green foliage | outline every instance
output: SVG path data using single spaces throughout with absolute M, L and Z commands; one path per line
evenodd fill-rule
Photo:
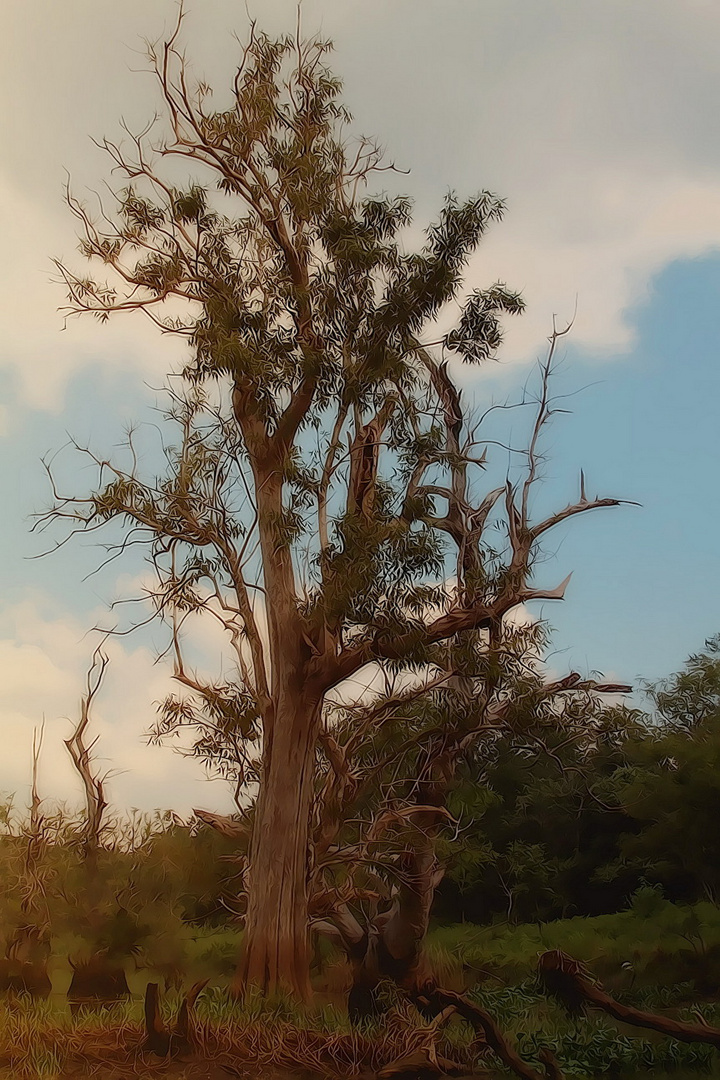
M 696 1001 L 699 995 L 714 991 L 711 986 L 718 973 L 718 951 L 720 947 L 720 908 L 707 902 L 688 907 L 661 902 L 652 915 L 632 909 L 617 913 L 514 926 L 502 923 L 481 927 L 470 924 L 438 927 L 431 930 L 428 940 L 434 952 L 461 959 L 466 978 L 480 980 L 484 991 L 499 984 L 516 983 L 533 971 L 541 952 L 558 949 L 580 960 L 621 995 L 662 1004 L 663 999 L 657 996 L 665 986 L 669 996 L 664 1005 L 686 1000 Z
M 663 895 L 662 889 L 656 886 L 643 885 L 631 896 L 630 910 L 640 918 L 651 918 L 659 913 L 664 909 L 666 902 Z
M 26 875 L 27 822 L 8 814 L 9 826 L 0 838 L 0 871 L 7 886 L 0 895 L 0 925 L 3 934 L 2 951 L 8 947 L 17 929 L 33 917 L 52 940 L 52 953 L 67 955 L 76 963 L 102 954 L 111 962 L 124 963 L 130 958 L 173 981 L 191 964 L 199 972 L 227 975 L 237 960 L 238 936 L 226 938 L 222 962 L 210 943 L 197 941 L 199 923 L 211 930 L 213 923 L 224 923 L 230 918 L 229 907 L 237 898 L 236 872 L 237 845 L 204 826 L 194 832 L 170 815 L 138 816 L 111 823 L 105 844 L 91 860 L 87 858 L 79 841 L 81 824 L 61 811 L 48 813 L 34 877 L 42 884 L 42 906 L 29 912 L 22 907 Z
M 461 826 L 455 842 L 441 841 L 441 855 L 448 868 L 436 908 L 438 917 L 448 921 L 462 916 L 481 923 L 500 916 L 521 921 L 618 910 L 630 903 L 651 913 L 667 899 L 686 904 L 720 895 L 717 807 L 720 802 L 720 659 L 717 639 L 711 639 L 705 651 L 691 657 L 681 672 L 661 682 L 649 695 L 655 714 L 599 706 L 588 698 L 563 711 L 533 712 L 532 687 L 526 682 L 519 694 L 512 729 L 478 745 L 477 757 L 460 774 L 448 806 Z
M 365 190 L 383 162 L 378 147 L 364 139 L 351 153 L 340 82 L 327 67 L 328 42 L 269 37 L 252 31 L 229 98 L 218 107 L 207 85 L 194 83 L 174 40 L 163 53 L 149 51 L 167 113 L 137 144 L 138 161 L 109 140 L 104 145 L 127 183 L 117 191 L 117 210 L 96 223 L 80 203 L 69 200 L 83 230 L 82 252 L 106 279 L 81 276 L 61 265 L 74 312 L 90 311 L 103 319 L 118 310 L 144 310 L 164 332 L 177 334 L 189 351 L 183 381 L 170 389 L 166 416 L 176 434 L 161 444 L 166 466 L 156 478 L 142 475 L 131 439 L 127 464 L 100 462 L 97 489 L 64 511 L 88 528 L 115 523 L 146 540 L 158 572 L 156 612 L 183 621 L 209 605 L 227 627 L 240 672 L 202 681 L 166 702 L 155 734 L 162 739 L 183 727 L 195 729 L 195 754 L 240 786 L 258 781 L 254 746 L 264 712 L 253 590 L 267 577 L 267 559 L 290 551 L 294 580 L 283 582 L 287 597 L 265 594 L 266 605 L 295 605 L 305 619 L 305 639 L 377 642 L 403 637 L 405 646 L 394 666 L 414 669 L 437 658 L 422 636 L 428 609 L 450 609 L 448 538 L 440 503 L 450 470 L 469 467 L 474 447 L 452 445 L 437 413 L 446 407 L 421 337 L 453 300 L 460 307 L 457 322 L 442 338 L 445 351 L 471 363 L 485 362 L 501 347 L 503 318 L 523 311 L 521 297 L 499 282 L 462 297 L 464 270 L 489 229 L 502 218 L 503 202 L 487 190 L 465 199 L 451 193 L 415 248 L 408 240 L 412 200 Z M 171 155 L 189 164 L 185 180 L 163 173 Z M 283 480 L 279 498 L 266 497 L 268 475 Z M 490 599 L 498 585 L 487 573 L 481 582 Z
M 652 699 L 661 717 L 667 724 L 683 728 L 697 728 L 716 720 L 720 715 L 720 634 L 706 641 L 705 650 L 690 657 L 685 665 L 684 670 L 650 688 Z
M 709 640 L 705 651 L 691 657 L 682 671 L 657 685 L 650 696 L 658 711 L 656 718 L 626 743 L 624 767 L 617 772 L 610 792 L 616 804 L 627 807 L 638 827 L 621 844 L 621 858 L 625 864 L 637 866 L 650 882 L 660 885 L 668 896 L 690 901 L 703 896 L 713 899 L 720 895 L 720 842 L 715 822 L 720 795 L 720 643 L 717 638 Z
M 518 1050 L 523 1058 L 540 1065 L 539 1052 L 543 1049 L 550 1049 L 568 1075 L 593 1079 L 599 1076 L 634 1073 L 655 1075 L 657 1070 L 675 1071 L 682 1069 L 707 1072 L 715 1061 L 715 1052 L 712 1047 L 700 1044 L 682 1044 L 669 1039 L 657 1043 L 619 1033 L 615 1027 L 595 1021 L 573 1031 L 564 1030 L 554 1025 L 541 1032 L 519 1032 L 517 1039 Z

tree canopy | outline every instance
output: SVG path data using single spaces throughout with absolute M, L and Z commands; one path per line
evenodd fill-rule
M 545 534 L 570 517 L 620 500 L 588 497 L 582 475 L 579 500 L 534 521 L 531 495 L 540 475 L 539 439 L 552 411 L 549 380 L 553 352 L 564 332 L 553 329 L 522 478 L 491 488 L 484 479 L 488 448 L 455 383 L 454 364 L 479 364 L 494 356 L 502 340 L 502 318 L 522 312 L 522 298 L 500 281 L 468 290 L 464 277 L 470 258 L 503 211 L 502 201 L 486 190 L 466 199 L 450 193 L 420 242 L 411 225 L 411 200 L 365 191 L 386 166 L 373 142 L 352 139 L 338 81 L 327 66 L 328 43 L 298 38 L 273 40 L 253 29 L 228 93 L 215 97 L 204 80 L 195 79 L 179 45 L 182 14 L 172 38 L 148 51 L 161 96 L 160 118 L 126 143 L 102 140 L 117 178 L 112 204 L 95 216 L 70 192 L 68 201 L 81 226 L 81 251 L 99 272 L 89 277 L 59 263 L 74 312 L 107 317 L 136 310 L 183 343 L 186 359 L 180 380 L 171 381 L 166 417 L 174 434 L 162 442 L 166 468 L 155 479 L 144 474 L 131 436 L 126 463 L 96 459 L 99 480 L 90 495 L 58 495 L 53 514 L 89 531 L 117 521 L 127 530 L 119 546 L 144 540 L 156 569 L 155 610 L 168 623 L 179 694 L 164 702 L 160 732 L 190 724 L 198 733 L 198 750 L 259 794 L 254 808 L 242 981 L 307 993 L 308 862 L 318 747 L 333 731 L 331 696 L 367 667 L 393 681 L 388 697 L 417 694 L 417 679 L 456 690 L 455 709 L 472 694 L 474 727 L 482 731 L 507 712 L 509 696 L 501 672 L 514 647 L 504 617 L 526 601 L 563 598 L 566 584 L 537 585 L 533 562 Z M 196 673 L 184 652 L 184 628 L 196 612 L 220 620 L 233 653 L 233 671 L 208 677 Z M 574 674 L 534 691 L 540 698 L 598 689 Z M 430 838 L 440 811 L 437 807 L 424 824 Z

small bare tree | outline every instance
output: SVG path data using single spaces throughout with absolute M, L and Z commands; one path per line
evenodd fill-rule
M 101 858 L 108 805 L 105 795 L 105 777 L 94 767 L 92 755 L 98 738 L 87 740 L 93 705 L 103 684 L 109 660 L 101 642 L 94 651 L 86 675 L 85 693 L 81 696 L 78 719 L 72 734 L 65 743 L 74 766 L 81 780 L 85 797 L 85 811 L 80 832 L 81 858 L 76 895 L 66 897 L 72 907 L 77 907 L 81 914 L 81 933 L 89 954 L 69 959 L 74 972 L 67 995 L 74 1011 L 85 1005 L 105 1001 L 117 1001 L 130 993 L 122 960 L 122 950 L 117 948 L 115 924 L 124 921 L 126 914 L 117 897 L 108 894 L 109 882 Z
M 97 742 L 97 736 L 89 743 L 85 742 L 89 724 L 92 705 L 102 685 L 110 658 L 103 652 L 102 643 L 94 651 L 91 663 L 86 675 L 86 690 L 80 701 L 79 718 L 71 736 L 65 742 L 73 764 L 81 780 L 85 797 L 85 815 L 82 830 L 82 841 L 85 858 L 89 861 L 96 860 L 105 824 L 104 818 L 108 805 L 105 797 L 104 782 L 106 778 L 93 769 L 91 754 Z

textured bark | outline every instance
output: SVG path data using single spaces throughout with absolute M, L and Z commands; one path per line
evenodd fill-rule
M 236 989 L 258 988 L 264 994 L 287 992 L 306 1001 L 311 995 L 308 899 L 309 830 L 314 786 L 315 755 L 320 725 L 324 686 L 310 675 L 320 651 L 310 637 L 310 628 L 298 610 L 297 589 L 291 551 L 279 526 L 283 517 L 283 471 L 290 444 L 280 426 L 272 439 L 235 396 L 235 410 L 251 460 L 254 475 L 268 627 L 269 691 L 263 710 L 263 745 L 261 785 L 253 823 L 247 884 L 248 898 L 244 940 Z
M 406 852 L 402 881 L 392 907 L 377 918 L 367 934 L 353 942 L 344 934 L 347 954 L 352 966 L 353 980 L 348 999 L 348 1013 L 353 1023 L 378 1013 L 376 991 L 380 980 L 390 979 L 403 989 L 415 995 L 427 980 L 429 973 L 425 964 L 424 945 L 434 893 L 441 876 L 434 854 L 432 837 L 427 835 L 415 850 Z
M 306 701 L 299 690 L 295 701 L 286 699 L 273 727 L 272 750 L 266 757 L 266 769 L 256 811 L 251 849 L 244 947 L 239 974 L 239 990 L 255 987 L 266 993 L 287 991 L 306 1000 L 310 995 L 308 921 L 308 857 L 309 823 L 312 799 L 316 741 L 320 715 L 318 703 Z
M 351 446 L 350 457 L 350 478 L 348 488 L 348 496 L 347 511 L 368 521 L 372 518 L 375 505 L 377 477 L 382 437 L 397 403 L 395 396 L 390 396 L 378 414 L 367 424 L 359 428 Z

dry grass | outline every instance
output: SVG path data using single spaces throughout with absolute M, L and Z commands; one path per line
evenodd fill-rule
M 195 1062 L 203 1063 L 208 1072 L 197 1071 L 197 1066 L 170 1065 L 143 1051 L 144 1033 L 140 1002 L 134 1002 L 105 1014 L 84 1014 L 73 1020 L 65 1010 L 46 1003 L 10 1002 L 0 1003 L 0 1065 L 17 1080 L 56 1080 L 63 1076 L 222 1076 L 222 1067 L 254 1075 L 284 1071 L 345 1078 L 379 1071 L 384 1066 L 433 1042 L 440 1052 L 471 1065 L 470 1040 L 456 1039 L 453 1047 L 409 1005 L 396 1004 L 380 1024 L 353 1031 L 342 1014 L 328 1006 L 318 1011 L 302 1011 L 285 1001 L 269 1005 L 251 1001 L 238 1005 L 219 992 L 210 992 L 197 1006 Z M 172 1014 L 177 1002 L 169 1002 L 168 1011 Z

